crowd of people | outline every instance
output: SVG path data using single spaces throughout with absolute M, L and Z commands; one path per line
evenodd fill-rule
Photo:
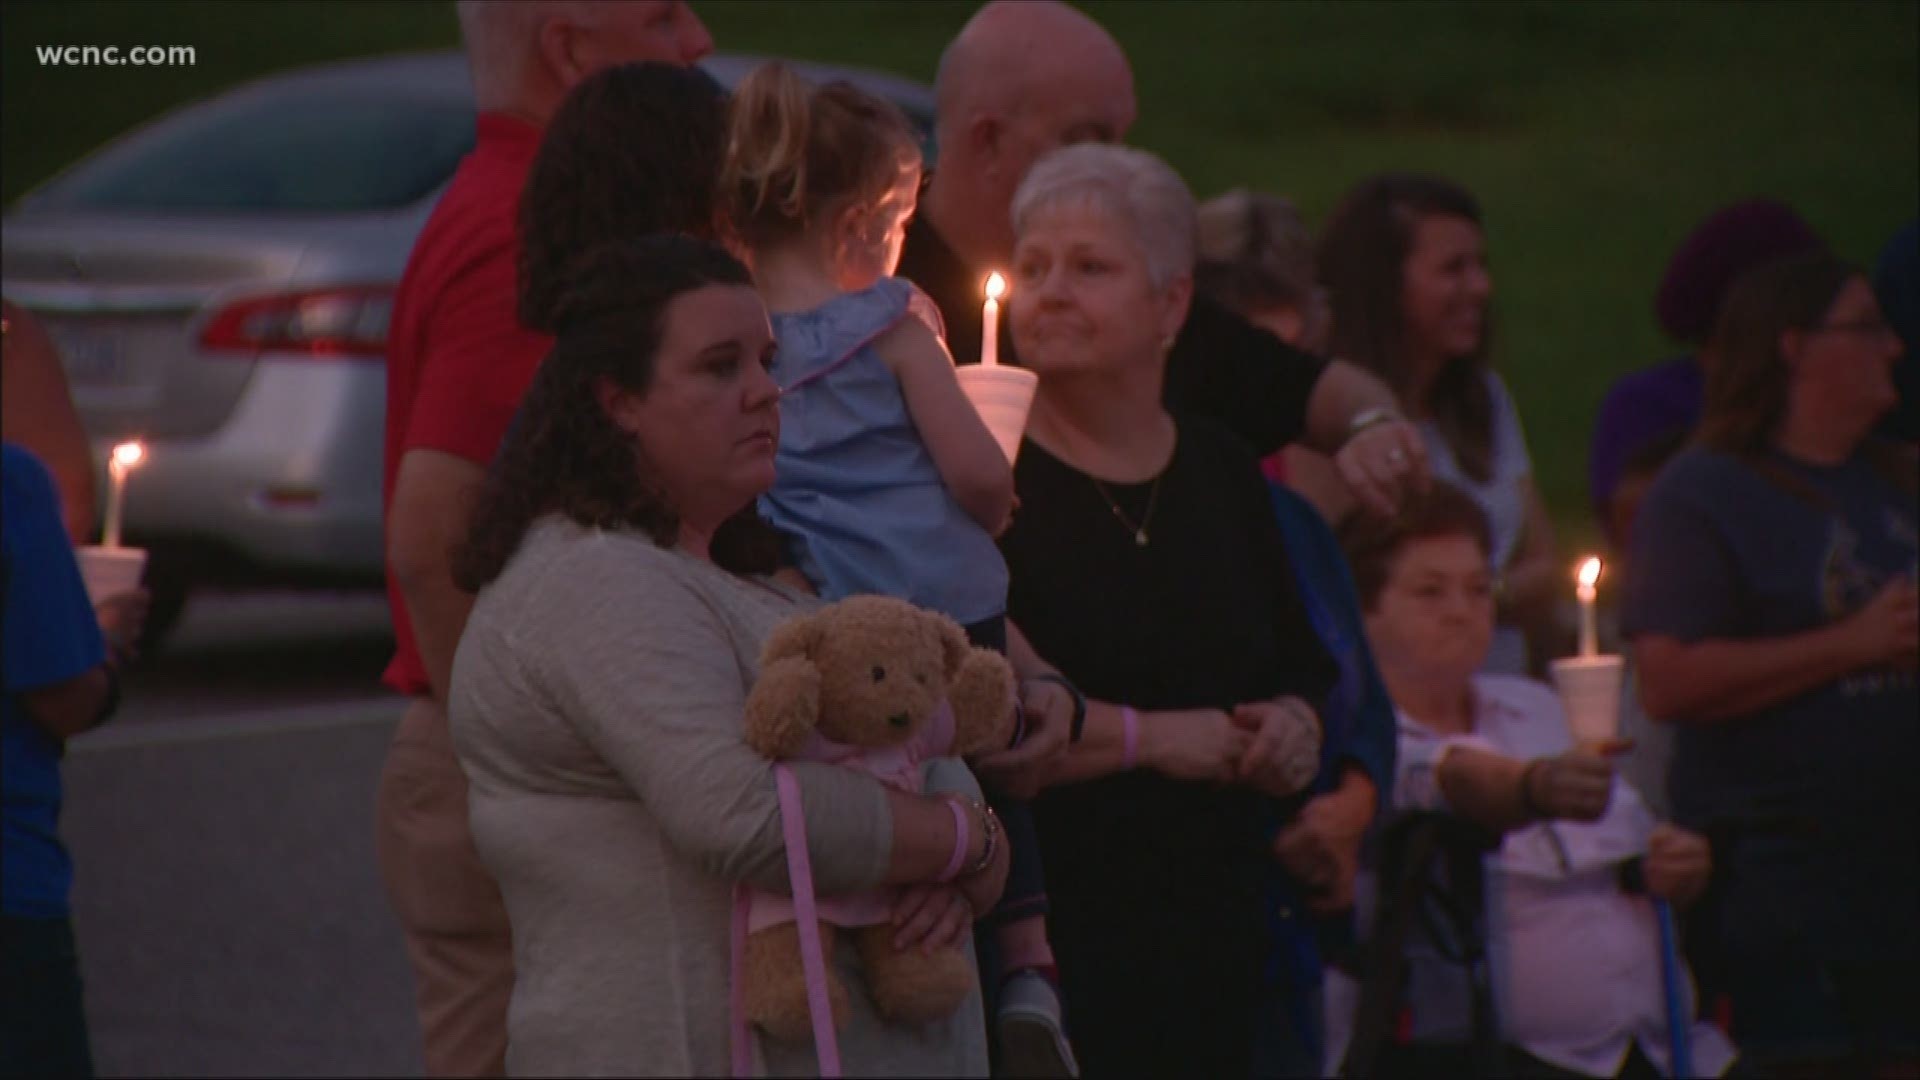
M 1626 577 L 1620 635 L 1632 657 L 1618 740 L 1578 740 L 1543 671 L 1568 583 L 1514 398 L 1493 365 L 1487 207 L 1448 178 L 1389 172 L 1356 183 L 1316 233 L 1283 196 L 1241 189 L 1201 204 L 1167 161 L 1123 143 L 1137 110 L 1128 58 L 1097 22 L 1064 3 L 988 3 L 946 48 L 936 81 L 936 168 L 895 106 L 842 82 L 816 86 L 770 62 L 727 94 L 695 66 L 714 42 L 685 2 L 462 1 L 457 10 L 475 81 L 479 135 L 414 246 L 391 319 L 385 487 L 396 654 L 385 682 L 409 699 L 379 784 L 379 866 L 406 940 L 431 1075 L 812 1075 L 834 1060 L 810 1033 L 741 1019 L 737 889 L 794 890 L 790 845 L 803 843 L 821 897 L 885 889 L 884 924 L 897 948 L 969 947 L 980 992 L 931 1022 L 878 1006 L 857 949 L 832 950 L 837 1063 L 852 1075 L 1915 1075 L 1920 1068 L 1920 789 L 1904 778 L 1920 751 L 1920 549 L 1914 409 L 1915 230 L 1896 236 L 1872 276 L 1841 259 L 1788 206 L 1750 201 L 1714 213 L 1678 245 L 1655 306 L 1688 355 L 1620 380 L 1594 425 L 1592 507 Z M 137 595 L 87 618 L 52 483 L 15 437 L 62 475 L 66 452 L 15 427 L 9 351 L 6 560 L 8 1071 L 87 1070 L 56 814 L 59 742 L 110 712 L 114 665 L 99 638 L 138 636 Z M 1012 666 L 1018 735 L 1005 749 L 928 761 L 908 788 L 818 761 L 790 764 L 798 802 L 743 734 L 747 698 L 783 620 L 870 593 L 934 610 Z M 1018 455 L 1004 453 L 955 374 L 990 334 L 1000 361 L 1038 376 Z M 981 282 L 996 269 L 1011 282 L 1001 325 L 983 320 Z M 72 992 L 16 1001 L 16 960 Z M 17 895 L 16 838 L 50 860 Z

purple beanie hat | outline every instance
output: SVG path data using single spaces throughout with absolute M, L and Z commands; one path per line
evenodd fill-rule
M 1711 334 L 1723 299 L 1731 283 L 1749 268 L 1804 251 L 1825 249 L 1825 243 L 1800 216 L 1782 202 L 1755 200 L 1728 206 L 1710 215 L 1694 228 L 1671 257 L 1655 298 L 1655 310 L 1661 328 L 1673 338 L 1685 342 L 1701 342 Z

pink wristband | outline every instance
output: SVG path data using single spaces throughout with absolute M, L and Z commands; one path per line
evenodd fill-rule
M 953 817 L 956 832 L 954 848 L 948 863 L 937 879 L 941 882 L 949 882 L 957 877 L 965 863 L 970 839 L 970 828 L 965 811 L 958 800 L 947 798 L 946 802 Z
M 1136 762 L 1138 735 L 1138 715 L 1134 709 L 1129 706 L 1122 706 L 1121 711 L 1123 727 L 1123 739 L 1121 769 L 1125 771 L 1134 769 Z

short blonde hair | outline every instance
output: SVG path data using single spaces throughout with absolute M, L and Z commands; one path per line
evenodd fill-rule
M 1133 231 L 1133 238 L 1144 255 L 1149 278 L 1156 289 L 1164 289 L 1177 278 L 1191 275 L 1195 264 L 1197 232 L 1195 200 L 1182 178 L 1158 156 L 1143 150 L 1103 143 L 1081 143 L 1057 149 L 1037 160 L 1016 190 L 1011 206 L 1012 224 L 1017 235 L 1035 213 L 1064 206 L 1090 207 L 1115 216 Z

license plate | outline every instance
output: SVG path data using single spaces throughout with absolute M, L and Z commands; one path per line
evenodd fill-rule
M 126 387 L 133 379 L 133 374 L 127 363 L 122 342 L 116 337 L 100 331 L 66 327 L 49 330 L 58 349 L 69 379 L 76 386 Z
M 157 400 L 158 388 L 151 365 L 142 363 L 135 347 L 140 343 L 122 329 L 68 323 L 56 324 L 49 320 L 48 331 L 58 349 L 77 405 L 86 408 L 122 409 L 148 407 Z

